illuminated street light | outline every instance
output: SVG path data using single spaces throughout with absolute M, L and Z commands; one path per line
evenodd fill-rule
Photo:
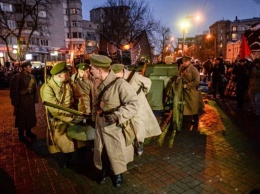
M 185 39 L 185 34 L 188 33 L 188 28 L 190 27 L 190 23 L 186 20 L 184 20 L 181 24 L 181 28 L 183 33 L 182 48 L 182 55 L 184 55 L 184 51 Z

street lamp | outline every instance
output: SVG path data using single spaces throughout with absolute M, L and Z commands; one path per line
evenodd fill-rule
M 190 28 L 190 23 L 186 20 L 184 20 L 181 24 L 181 28 L 183 33 L 182 48 L 182 55 L 184 55 L 184 51 L 185 41 L 185 35 L 188 31 L 189 26 Z
M 207 39 L 209 39 L 213 38 L 214 42 L 214 58 L 216 58 L 217 54 L 216 50 L 217 52 L 216 40 L 216 36 L 215 36 L 212 34 L 208 34 L 207 37 Z

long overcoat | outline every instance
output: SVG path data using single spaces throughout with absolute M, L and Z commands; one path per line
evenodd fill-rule
M 185 83 L 187 86 L 187 88 L 183 89 L 184 102 L 185 102 L 183 115 L 193 115 L 198 114 L 198 112 L 200 108 L 204 108 L 204 105 L 202 97 L 201 92 L 202 91 L 198 90 L 200 79 L 200 75 L 197 69 L 191 64 L 186 67 L 182 64 L 179 69 L 179 74 L 181 77 L 183 82 L 183 86 Z
M 111 125 L 105 122 L 105 118 L 99 115 L 94 112 L 96 116 L 95 146 L 94 151 L 94 163 L 97 168 L 101 170 L 102 168 L 102 163 L 101 156 L 104 146 L 108 155 L 111 165 L 113 171 L 116 175 L 127 171 L 127 163 L 133 161 L 134 154 L 133 145 L 126 146 L 126 142 L 123 133 L 123 129 L 121 124 L 125 122 L 131 118 L 137 113 L 138 107 L 138 101 L 136 93 L 132 87 L 123 79 L 119 77 L 113 85 L 106 90 L 102 96 L 100 104 L 94 104 L 100 107 L 102 111 L 109 111 L 114 108 L 118 109 L 113 112 L 117 115 L 119 122 Z M 112 81 L 116 79 L 116 76 L 112 70 L 109 74 L 97 87 L 95 96 L 97 97 L 98 95 L 104 88 L 107 85 Z
M 144 139 L 149 137 L 156 136 L 161 134 L 161 130 L 157 120 L 147 100 L 146 95 L 149 91 L 152 83 L 150 79 L 143 76 L 138 73 L 135 73 L 129 82 L 130 84 L 138 94 L 138 111 L 136 115 L 134 116 L 133 120 L 135 124 L 135 126 L 137 130 L 137 138 L 139 142 L 144 142 Z M 124 69 L 124 79 L 128 78 L 131 71 Z
M 47 142 L 51 142 L 51 138 L 55 144 L 57 149 L 54 150 L 49 148 L 49 152 L 53 153 L 57 152 L 68 153 L 75 151 L 77 147 L 85 146 L 86 142 L 74 140 L 67 136 L 67 130 L 70 124 L 73 119 L 73 115 L 65 111 L 60 110 L 55 108 L 50 107 L 46 107 L 50 114 L 50 134 L 47 128 Z M 52 77 L 48 80 L 49 81 L 42 86 L 40 92 L 42 100 L 68 108 L 72 108 L 73 100 L 74 102 L 73 96 L 73 92 L 71 87 L 69 83 L 67 82 L 60 85 L 55 82 Z
M 35 77 L 31 74 L 29 74 L 24 71 L 20 73 L 15 74 L 10 83 L 10 94 L 11 102 L 15 109 L 15 127 L 26 130 L 26 129 L 30 129 L 36 126 L 37 121 L 35 109 L 35 103 L 39 102 L 37 89 Z M 28 90 L 29 85 L 31 78 L 32 80 L 32 88 Z

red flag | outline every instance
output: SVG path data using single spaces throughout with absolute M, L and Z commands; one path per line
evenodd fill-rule
M 249 46 L 244 35 L 242 35 L 242 41 L 240 47 L 240 59 L 243 59 L 247 57 L 251 54 L 251 51 Z

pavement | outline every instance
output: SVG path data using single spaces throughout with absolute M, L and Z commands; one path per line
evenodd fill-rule
M 90 148 L 87 152 L 88 161 L 85 165 L 75 158 L 74 165 L 66 169 L 62 169 L 58 166 L 55 155 L 49 155 L 45 141 L 46 125 L 44 106 L 40 103 L 36 105 L 38 124 L 32 131 L 37 134 L 38 139 L 26 145 L 18 141 L 18 133 L 14 125 L 13 109 L 10 102 L 9 89 L 2 89 L 0 93 L 0 194 L 54 194 L 123 193 L 127 194 L 138 193 L 142 194 L 155 193 L 162 194 L 170 193 L 200 194 L 204 193 L 225 194 L 244 194 L 260 187 L 260 119 L 253 116 L 246 110 L 235 110 L 235 102 L 229 99 L 224 102 L 213 101 L 204 93 L 205 109 L 201 113 L 199 127 L 190 131 L 188 118 L 184 118 L 182 131 L 174 133 L 171 127 L 163 132 L 161 136 L 147 139 L 144 148 L 143 156 L 135 156 L 135 160 L 128 165 L 128 171 L 124 173 L 124 184 L 119 189 L 113 186 L 111 179 L 104 185 L 97 185 L 96 180 L 99 172 L 94 166 L 92 160 L 93 154 Z

